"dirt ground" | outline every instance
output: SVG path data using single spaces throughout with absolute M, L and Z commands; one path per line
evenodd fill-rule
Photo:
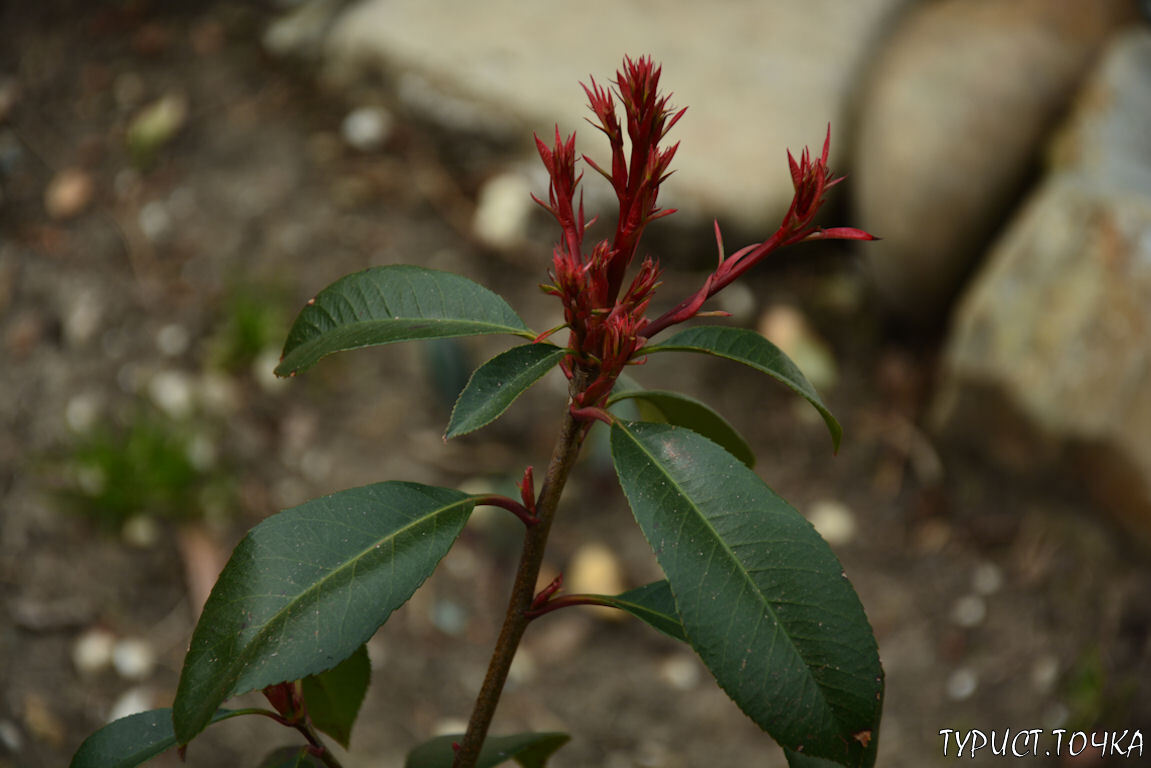
M 327 492 L 389 478 L 467 487 L 507 487 L 527 463 L 545 464 L 563 401 L 561 383 L 548 378 L 493 427 L 447 445 L 440 440 L 453 385 L 504 343 L 497 339 L 422 348 L 412 344 L 338 356 L 288 384 L 271 382 L 261 344 L 278 343 L 292 314 L 313 293 L 347 272 L 375 264 L 413 263 L 461 272 L 503 294 L 533 328 L 555 326 L 558 307 L 541 292 L 552 235 L 542 218 L 533 224 L 531 247 L 500 255 L 481 248 L 466 231 L 478 187 L 511 156 L 501 140 L 443 132 L 406 113 L 385 81 L 365 81 L 354 96 L 388 105 L 397 122 L 381 150 L 350 149 L 339 134 L 353 96 L 323 91 L 309 66 L 270 59 L 259 44 L 268 9 L 230 3 L 52 2 L 0 5 L 0 625 L 0 768 L 60 766 L 129 694 L 148 707 L 170 705 L 195 613 L 194 575 L 204 534 L 225 554 L 247 528 L 272 512 Z M 807 250 L 760 269 L 749 281 L 758 307 L 799 306 L 836 353 L 840 372 L 826 399 L 845 427 L 844 447 L 835 458 L 821 426 L 782 389 L 732 365 L 704 360 L 654 360 L 635 375 L 703 397 L 740 427 L 758 452 L 760 474 L 801 511 L 835 506 L 855 527 L 836 547 L 875 628 L 888 680 L 879 764 L 896 768 L 944 763 L 942 729 L 1151 730 L 1151 575 L 1146 554 L 1130 548 L 1067 475 L 1011 475 L 932 437 L 922 428 L 940 340 L 890 328 L 867 296 L 850 250 Z M 565 730 L 574 738 L 552 761 L 556 767 L 782 766 L 779 749 L 731 704 L 686 649 L 638 624 L 571 610 L 546 617 L 530 629 L 497 718 L 496 731 Z M 345 766 L 400 766 L 408 748 L 466 718 L 492 644 L 518 549 L 515 522 L 484 513 L 472 522 L 439 571 L 370 643 L 374 679 Z M 140 420 L 189 439 L 200 453 L 178 498 L 139 495 L 163 514 L 122 534 L 93 506 L 81 459 L 103 425 L 119 436 Z M 588 541 L 611 544 L 628 587 L 658 578 L 658 570 L 617 489 L 606 453 L 593 447 L 580 468 L 554 533 L 548 568 L 559 572 Z M 254 766 L 274 746 L 292 740 L 272 723 L 241 718 L 210 729 L 187 753 L 188 766 Z M 647 246 L 666 266 L 665 297 L 695 286 L 712 253 L 706 223 L 672 220 Z M 77 643 L 98 628 L 114 638 L 143 638 L 156 663 L 142 669 L 76 666 Z M 177 129 L 153 146 L 140 143 L 133 120 L 165 96 L 187 106 Z M 1100 765 L 1089 749 L 1075 759 L 1035 757 L 1031 764 Z M 146 485 L 149 460 L 128 465 L 124 486 Z M 170 753 L 154 765 L 178 765 Z

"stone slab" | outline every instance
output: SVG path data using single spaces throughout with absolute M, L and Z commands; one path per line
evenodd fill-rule
M 671 136 L 684 142 L 675 161 L 676 176 L 665 188 L 667 204 L 732 219 L 757 228 L 777 223 L 792 195 L 785 151 L 820 146 L 829 122 L 833 129 L 833 166 L 843 169 L 851 91 L 888 19 L 912 0 L 764 0 L 703 3 L 678 0 L 624 3 L 602 0 L 573 3 L 509 0 L 359 0 L 334 22 L 327 40 L 326 56 L 341 61 L 375 59 L 394 73 L 421 78 L 451 98 L 463 97 L 481 106 L 478 110 L 456 109 L 461 120 L 506 120 L 546 135 L 557 121 L 562 131 L 580 130 L 580 150 L 601 158 L 605 147 L 584 119 L 588 114 L 579 81 L 612 79 L 624 55 L 649 54 L 664 66 L 663 83 L 674 95 L 673 103 L 690 109 Z

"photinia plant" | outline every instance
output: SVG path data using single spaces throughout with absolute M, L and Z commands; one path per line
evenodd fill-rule
M 856 228 L 821 228 L 813 222 L 828 189 L 840 181 L 826 169 L 830 131 L 819 156 L 787 154 L 796 194 L 778 229 L 767 239 L 726 255 L 717 223 L 718 264 L 696 292 L 653 319 L 647 315 L 659 282 L 659 266 L 649 256 L 635 262 L 647 224 L 672 212 L 657 203 L 678 145 L 662 143 L 682 115 L 658 89 L 661 70 L 644 57 L 624 60 L 613 89 L 584 85 L 594 120 L 611 145 L 611 165 L 581 159 L 610 182 L 620 206 L 613 236 L 588 247 L 574 134 L 548 144 L 536 137 L 537 150 L 551 178 L 547 201 L 536 199 L 561 226 L 545 291 L 560 299 L 565 323 L 541 335 L 530 330 L 502 298 L 464 277 L 414 266 L 380 266 L 341 278 L 307 303 L 289 333 L 277 374 L 292 377 L 334 352 L 403 341 L 484 334 L 507 334 L 528 339 L 479 366 L 457 400 L 444 437 L 462 436 L 493 421 L 548 371 L 558 366 L 570 383 L 556 444 L 537 491 L 532 466 L 524 470 L 518 499 L 391 480 L 335 493 L 272 516 L 246 534 L 222 572 L 193 633 L 173 706 L 117 720 L 89 737 L 73 758 L 72 768 L 130 768 L 171 747 L 183 748 L 209 724 L 243 714 L 260 714 L 298 731 L 305 743 L 273 752 L 262 766 L 339 766 L 320 732 L 346 746 L 370 677 L 365 643 L 432 573 L 479 504 L 503 508 L 523 521 L 523 548 L 502 628 L 465 734 L 435 738 L 410 752 L 407 768 L 494 766 L 512 760 L 527 768 L 542 766 L 569 736 L 552 732 L 489 737 L 488 730 L 520 639 L 532 621 L 561 608 L 588 604 L 617 607 L 693 648 L 738 707 L 782 746 L 792 768 L 831 766 L 866 768 L 875 764 L 884 675 L 865 611 L 837 559 L 813 527 L 754 473 L 752 451 L 734 428 L 705 404 L 675 392 L 643 388 L 623 372 L 654 354 L 694 351 L 739 362 L 778 380 L 820 411 L 837 449 L 841 428 L 803 374 L 780 350 L 754 331 L 715 325 L 689 327 L 657 340 L 659 334 L 692 318 L 724 314 L 700 311 L 707 300 L 778 248 L 813 239 L 873 239 Z M 541 590 L 537 584 L 550 528 L 566 481 L 590 429 L 598 421 L 609 425 L 612 459 L 625 496 L 667 579 L 618 595 L 562 594 L 562 576 Z M 222 710 L 229 697 L 261 689 L 272 709 Z M 651 421 L 629 421 L 612 412 L 623 400 L 639 400 Z M 547 341 L 566 328 L 564 346 Z

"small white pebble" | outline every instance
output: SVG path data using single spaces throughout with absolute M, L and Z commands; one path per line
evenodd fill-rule
M 527 683 L 536 677 L 537 665 L 534 658 L 528 650 L 521 646 L 516 652 L 508 671 L 508 681 L 517 684 Z
M 216 447 L 211 438 L 201 432 L 191 438 L 186 447 L 185 454 L 192 466 L 202 472 L 209 470 L 215 465 L 217 454 Z
M 229 376 L 219 373 L 209 371 L 201 374 L 196 383 L 196 399 L 205 410 L 215 415 L 227 415 L 234 411 L 239 404 L 241 395 L 235 383 Z
M 387 664 L 389 654 L 387 645 L 383 638 L 377 634 L 368 641 L 367 647 L 370 665 L 372 672 L 377 672 L 385 667 Z
M 999 591 L 1003 583 L 1003 577 L 1001 569 L 995 563 L 984 561 L 977 565 L 972 574 L 972 585 L 975 591 L 983 595 L 991 595 Z
M 20 729 L 16 724 L 9 720 L 0 720 L 0 745 L 3 745 L 9 753 L 16 755 L 21 752 L 23 745 L 23 738 Z
M 1043 655 L 1034 661 L 1031 672 L 1031 681 L 1037 693 L 1042 694 L 1050 693 L 1054 688 L 1059 678 L 1059 659 L 1053 655 Z
M 120 696 L 113 704 L 106 722 L 111 722 L 135 714 L 147 711 L 153 708 L 154 695 L 152 691 L 145 687 L 133 687 Z
M 661 679 L 674 689 L 682 691 L 689 691 L 696 687 L 700 679 L 700 666 L 694 657 L 684 654 L 676 654 L 663 660 L 659 668 L 659 675 Z
M 125 638 L 116 643 L 113 652 L 112 663 L 118 674 L 126 680 L 141 680 L 147 677 L 155 667 L 155 654 L 150 644 L 146 640 L 135 638 Z
M 63 321 L 63 327 L 64 335 L 71 346 L 78 347 L 87 345 L 95 336 L 99 332 L 104 313 L 103 303 L 95 291 L 85 290 L 72 298 L 64 314 Z
M 457 485 L 458 489 L 462 492 L 474 495 L 484 495 L 496 492 L 496 487 L 490 479 L 483 477 L 477 476 L 466 479 Z
M 354 149 L 365 152 L 378 150 L 384 145 L 391 132 L 393 120 L 391 114 L 380 106 L 363 106 L 355 109 L 346 116 L 341 125 L 341 136 Z
M 106 668 L 111 664 L 116 638 L 111 632 L 101 628 L 93 628 L 86 631 L 77 638 L 72 647 L 72 662 L 78 673 L 82 675 L 90 675 L 98 672 Z
M 970 698 L 978 688 L 978 679 L 975 673 L 967 668 L 961 668 L 954 671 L 949 677 L 946 684 L 946 691 L 949 698 L 955 701 L 961 701 Z
M 278 377 L 274 372 L 280 361 L 280 349 L 269 347 L 261 352 L 252 363 L 252 376 L 264 391 L 271 394 L 284 388 L 289 381 L 285 378 Z
M 808 515 L 809 520 L 819 534 L 833 547 L 849 544 L 855 537 L 857 528 L 853 514 L 847 506 L 838 500 L 825 499 L 814 502 L 811 506 Z
M 832 349 L 811 327 L 803 313 L 790 305 L 778 304 L 769 308 L 762 313 L 758 325 L 759 333 L 780 348 L 796 365 L 817 390 L 828 390 L 834 388 L 838 380 L 838 368 Z
M 952 621 L 959 626 L 966 628 L 972 628 L 981 624 L 986 616 L 986 603 L 981 596 L 972 594 L 963 596 L 956 601 L 951 612 Z
M 90 431 L 98 418 L 100 409 L 100 398 L 92 393 L 84 393 L 71 397 L 65 408 L 65 419 L 69 427 L 76 433 L 83 434 Z
M 191 383 L 186 375 L 181 372 L 173 370 L 164 370 L 153 376 L 148 386 L 148 393 L 154 404 L 172 418 L 177 419 L 182 419 L 190 415 L 193 409 L 193 395 Z
M 596 542 L 590 542 L 580 546 L 573 555 L 565 574 L 565 590 L 571 593 L 584 593 L 614 595 L 623 592 L 625 588 L 623 570 L 618 558 L 612 550 L 604 544 Z M 620 621 L 624 616 L 623 612 L 612 608 L 600 606 L 587 610 L 600 618 Z
M 534 204 L 531 198 L 530 182 L 522 174 L 507 172 L 496 176 L 485 182 L 480 190 L 473 218 L 473 230 L 477 238 L 490 247 L 502 250 L 511 249 L 524 240 L 530 213 Z
M 122 540 L 131 546 L 141 549 L 148 549 L 155 546 L 159 542 L 161 534 L 159 524 L 150 514 L 137 514 L 129 518 L 123 525 L 120 532 Z
M 716 297 L 717 309 L 727 312 L 732 316 L 732 321 L 739 324 L 745 324 L 751 321 L 755 316 L 758 304 L 755 292 L 744 282 L 734 282 L 726 287 Z
M 442 632 L 450 636 L 458 637 L 466 630 L 468 621 L 467 612 L 456 602 L 448 600 L 436 600 L 431 607 L 430 616 L 433 625 Z
M 432 730 L 433 736 L 441 736 L 464 733 L 467 729 L 467 721 L 455 718 L 443 718 L 434 725 Z
M 85 464 L 77 467 L 75 471 L 75 481 L 80 490 L 84 493 L 90 496 L 96 496 L 102 493 L 106 486 L 106 476 L 103 470 L 99 466 Z
M 156 344 L 161 353 L 169 357 L 176 357 L 187 351 L 190 343 L 190 334 L 184 327 L 175 323 L 166 325 L 156 334 Z
M 150 201 L 141 208 L 138 214 L 137 221 L 141 231 L 150 241 L 155 242 L 163 240 L 171 230 L 171 217 L 164 203 L 160 201 Z

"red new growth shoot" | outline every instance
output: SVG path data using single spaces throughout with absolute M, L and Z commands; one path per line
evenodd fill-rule
M 604 168 L 583 154 L 583 160 L 610 183 L 618 200 L 618 217 L 613 239 L 598 242 L 585 254 L 582 240 L 587 227 L 582 202 L 575 204 L 576 189 L 583 176 L 576 173 L 575 133 L 563 139 L 557 125 L 553 147 L 536 137 L 537 149 L 550 178 L 548 201 L 535 200 L 555 217 L 563 236 L 554 248 L 550 282 L 542 288 L 561 299 L 570 336 L 562 369 L 570 379 L 578 368 L 586 374 L 587 386 L 573 398 L 573 413 L 595 419 L 624 366 L 636 362 L 646 340 L 663 329 L 700 315 L 704 302 L 780 247 L 814 239 L 874 239 L 869 233 L 851 228 L 820 229 L 813 223 L 828 190 L 841 181 L 826 167 L 830 146 L 830 125 L 819 157 L 814 157 L 805 147 L 798 160 L 788 151 L 794 197 L 778 229 L 767 239 L 726 256 L 719 224 L 714 224 L 719 263 L 697 291 L 653 321 L 646 318 L 646 310 L 658 285 L 659 265 L 647 256 L 624 292 L 625 275 L 636 254 L 646 224 L 675 211 L 658 207 L 659 186 L 667 179 L 678 144 L 663 146 L 662 141 L 686 110 L 670 107 L 669 97 L 658 92 L 661 69 L 647 56 L 634 60 L 626 57 L 610 91 L 592 79 L 584 88 L 594 118 L 588 121 L 607 137 L 611 151 L 610 168 Z M 616 111 L 617 97 L 625 115 L 622 123 Z M 631 151 L 625 149 L 625 130 Z

